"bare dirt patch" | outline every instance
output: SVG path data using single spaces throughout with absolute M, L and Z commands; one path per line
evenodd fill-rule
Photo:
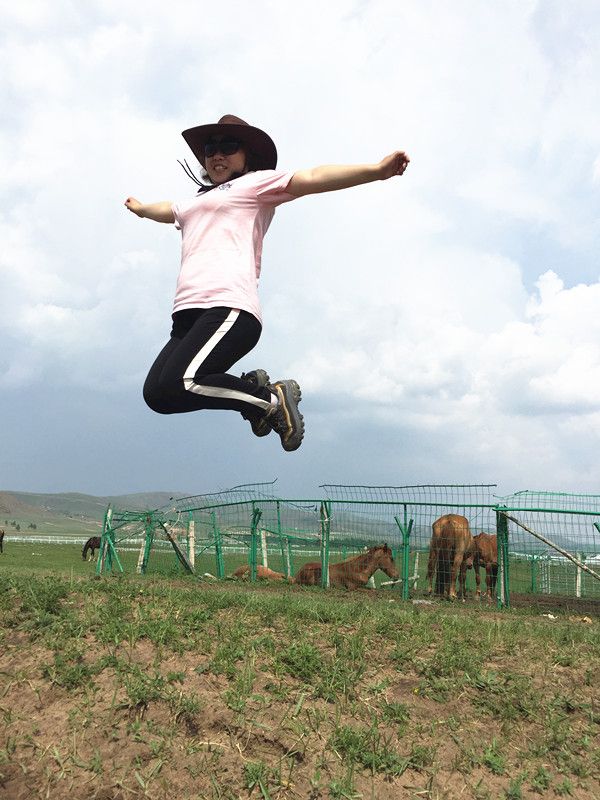
M 599 797 L 600 739 L 598 620 L 579 625 L 565 617 L 553 623 L 543 619 L 449 605 L 414 606 L 374 593 L 325 597 L 289 588 L 207 587 L 149 582 L 131 592 L 126 584 L 55 587 L 38 608 L 4 609 L 0 631 L 0 799 L 95 800 L 235 798 L 289 799 L 429 798 L 433 800 L 563 797 L 591 800 Z

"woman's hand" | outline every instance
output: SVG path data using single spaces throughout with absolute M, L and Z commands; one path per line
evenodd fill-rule
M 128 197 L 125 202 L 125 206 L 133 213 L 142 218 L 146 218 L 154 221 L 166 223 L 175 223 L 175 218 L 172 209 L 172 205 L 171 201 L 164 201 L 156 203 L 144 204 L 132 197 Z
M 136 199 L 132 197 L 128 197 L 125 202 L 125 206 L 131 211 L 139 217 L 143 218 L 143 204 Z
M 395 151 L 395 152 L 387 156 L 379 163 L 378 167 L 381 180 L 385 180 L 395 176 L 402 176 L 410 160 L 404 151 Z

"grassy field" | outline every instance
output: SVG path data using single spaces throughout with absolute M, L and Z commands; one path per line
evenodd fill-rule
M 83 532 L 81 541 L 71 544 L 54 544 L 50 536 L 46 542 L 15 541 L 7 537 L 5 541 L 5 552 L 0 566 L 23 571 L 46 569 L 76 576 L 94 574 L 96 564 L 87 564 L 81 560 L 82 541 L 89 535 L 100 535 L 101 529 Z M 538 599 L 544 599 L 540 577 L 541 567 L 537 564 L 512 557 L 510 564 L 510 579 L 511 591 L 521 594 L 530 593 L 535 585 Z M 148 573 L 172 577 L 181 575 L 182 571 L 169 544 L 158 540 L 153 547 L 148 569 Z M 548 583 L 552 590 L 551 594 L 569 597 L 575 602 L 575 567 L 571 564 L 561 565 L 552 562 L 547 569 Z M 578 605 L 584 610 L 593 610 L 600 599 L 600 586 L 594 578 L 584 573 L 582 577 L 582 601 Z M 136 571 L 140 542 L 124 548 L 122 543 L 118 545 L 120 559 L 125 572 L 130 574 Z M 216 575 L 217 569 L 214 548 L 196 556 L 196 571 L 200 574 L 206 572 Z M 230 575 L 235 568 L 247 562 L 248 555 L 238 548 L 238 552 L 225 551 L 225 572 Z M 426 586 L 427 553 L 419 553 L 417 594 L 422 594 Z M 269 556 L 269 566 L 274 570 L 285 572 L 285 566 L 279 550 L 273 550 Z M 319 559 L 318 552 L 313 550 L 309 555 L 296 554 L 293 564 L 296 572 L 304 561 Z M 475 590 L 475 577 L 473 571 L 468 569 L 466 583 L 468 592 L 472 594 Z M 377 586 L 390 579 L 380 570 L 374 577 Z M 412 554 L 409 570 L 411 591 L 414 572 L 414 554 Z M 340 552 L 331 552 L 332 564 L 342 559 Z M 481 589 L 485 591 L 485 570 L 481 570 Z M 401 565 L 401 557 L 397 555 L 396 564 Z
M 82 544 L 47 544 L 39 542 L 7 542 L 5 538 L 5 551 L 0 557 L 0 564 L 1 574 L 9 571 L 22 575 L 48 573 L 74 577 L 93 576 L 95 569 L 95 563 L 83 561 L 82 556 Z
M 82 561 L 79 546 L 13 545 L 0 558 L 0 797 L 86 800 L 284 798 L 357 800 L 361 798 L 502 799 L 559 797 L 600 798 L 600 624 L 597 618 L 556 613 L 553 619 L 523 610 L 499 613 L 489 606 L 400 601 L 397 592 L 330 592 L 285 585 L 206 584 L 191 578 L 93 578 L 94 565 Z
M 41 513 L 28 513 L 23 515 L 17 514 L 5 515 L 0 520 L 0 526 L 5 532 L 5 540 L 7 544 L 15 538 L 21 539 L 26 536 L 46 536 L 50 539 L 54 537 L 58 539 L 62 537 L 77 538 L 84 541 L 91 536 L 102 534 L 102 523 L 91 520 L 79 520 L 66 517 L 62 518 Z

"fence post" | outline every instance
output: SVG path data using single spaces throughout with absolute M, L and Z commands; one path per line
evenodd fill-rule
M 257 580 L 257 561 L 258 539 L 258 527 L 260 519 L 262 515 L 262 511 L 253 505 L 253 511 L 251 525 L 250 561 L 250 578 L 253 583 Z
M 291 547 L 289 537 L 286 536 L 281 539 L 281 544 L 282 562 L 284 565 L 285 574 L 288 579 L 292 576 L 291 551 Z
M 195 569 L 195 522 L 193 517 L 193 513 L 190 511 L 188 514 L 188 559 L 191 566 Z
M 582 572 L 581 567 L 577 566 L 576 571 L 576 597 L 581 599 L 582 593 Z M 579 561 L 583 561 L 585 554 L 581 553 L 576 553 L 576 556 Z
M 145 548 L 146 544 L 146 537 L 144 536 L 138 553 L 138 557 L 136 565 L 136 573 L 141 574 L 142 572 L 142 567 L 144 559 Z
M 551 593 L 550 577 L 549 560 L 549 556 L 540 556 L 540 589 L 541 593 L 547 594 Z
M 105 515 L 103 532 L 101 537 L 100 554 L 96 568 L 97 577 L 103 570 L 112 571 L 113 563 L 113 558 L 122 574 L 123 570 L 124 571 L 118 556 L 116 549 L 115 529 L 112 527 L 113 515 L 112 509 L 109 507 Z
M 260 533 L 261 539 L 261 548 L 262 562 L 263 566 L 268 567 L 268 561 L 267 538 L 267 531 L 263 528 Z
M 404 522 L 403 524 L 396 515 L 394 518 L 402 535 L 402 551 L 403 555 L 402 570 L 402 598 L 406 600 L 409 599 L 409 571 L 410 549 L 410 536 L 413 524 L 413 519 L 408 520 L 407 507 L 404 503 Z
M 532 594 L 537 594 L 537 556 L 533 555 L 531 558 L 531 590 Z
M 101 543 L 99 556 L 96 563 L 95 573 L 98 577 L 103 569 L 107 546 L 106 539 L 109 530 L 112 517 L 112 509 L 109 505 L 105 513 L 101 538 Z
M 220 579 L 224 578 L 225 573 L 222 546 L 222 541 L 220 531 L 217 525 L 216 516 L 216 511 L 211 512 L 213 531 L 213 535 L 215 550 L 216 567 L 217 577 Z
M 286 577 L 290 578 L 292 574 L 291 569 L 291 563 L 289 537 L 287 536 L 283 537 L 282 532 L 280 506 L 280 501 L 276 500 L 277 526 L 277 533 L 280 545 L 281 555 Z
M 150 558 L 150 551 L 152 548 L 152 544 L 154 541 L 154 521 L 151 514 L 149 514 L 144 520 L 144 530 L 146 537 L 144 544 L 144 551 L 139 569 L 142 575 L 145 575 L 148 567 L 148 562 Z
M 330 525 L 331 513 L 328 501 L 322 501 L 320 509 L 321 523 L 321 566 L 322 570 L 321 585 L 324 589 L 329 587 L 329 553 Z
M 419 562 L 419 553 L 417 550 L 415 554 L 414 568 L 412 580 L 412 587 L 413 591 L 416 591 L 418 578 Z
M 497 603 L 499 608 L 503 607 L 510 608 L 510 603 L 509 565 L 508 550 L 508 520 L 501 507 L 497 507 L 496 511 L 498 554 L 498 569 L 497 594 Z

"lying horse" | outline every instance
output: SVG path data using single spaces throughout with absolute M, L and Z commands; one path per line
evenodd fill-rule
M 0 553 L 3 553 L 3 541 L 5 533 L 3 529 L 0 529 Z
M 370 548 L 365 552 L 341 562 L 329 565 L 329 587 L 355 589 L 365 586 L 373 574 L 379 569 L 383 570 L 389 577 L 395 580 L 399 579 L 399 572 L 395 564 L 391 549 L 385 544 Z M 307 585 L 321 585 L 322 569 L 320 562 L 310 562 L 303 565 L 295 577 L 296 584 Z
M 430 596 L 433 591 L 433 574 L 436 573 L 436 594 L 445 596 L 451 599 L 456 599 L 456 579 L 459 578 L 459 594 L 464 599 L 466 595 L 466 570 L 472 563 L 474 545 L 468 521 L 463 515 L 449 514 L 441 517 L 433 523 L 427 573 L 427 577 Z
M 89 560 L 94 560 L 95 550 L 100 548 L 101 541 L 101 537 L 97 536 L 91 536 L 86 542 L 83 548 L 82 553 L 82 560 L 88 560 L 88 551 L 90 551 Z
M 486 572 L 486 596 L 491 600 L 495 591 L 497 579 L 498 567 L 498 560 L 497 539 L 496 535 L 488 534 L 483 532 L 473 537 L 474 546 L 473 561 L 473 566 L 475 570 L 476 586 L 476 596 L 480 598 L 480 567 L 484 565 Z
M 256 570 L 257 579 L 267 580 L 282 581 L 286 580 L 286 576 L 282 573 L 274 571 L 262 565 L 257 565 Z M 239 567 L 232 573 L 232 577 L 235 578 L 247 579 L 250 577 L 251 571 L 250 565 L 246 564 Z M 294 578 L 288 578 L 288 582 L 294 582 Z

